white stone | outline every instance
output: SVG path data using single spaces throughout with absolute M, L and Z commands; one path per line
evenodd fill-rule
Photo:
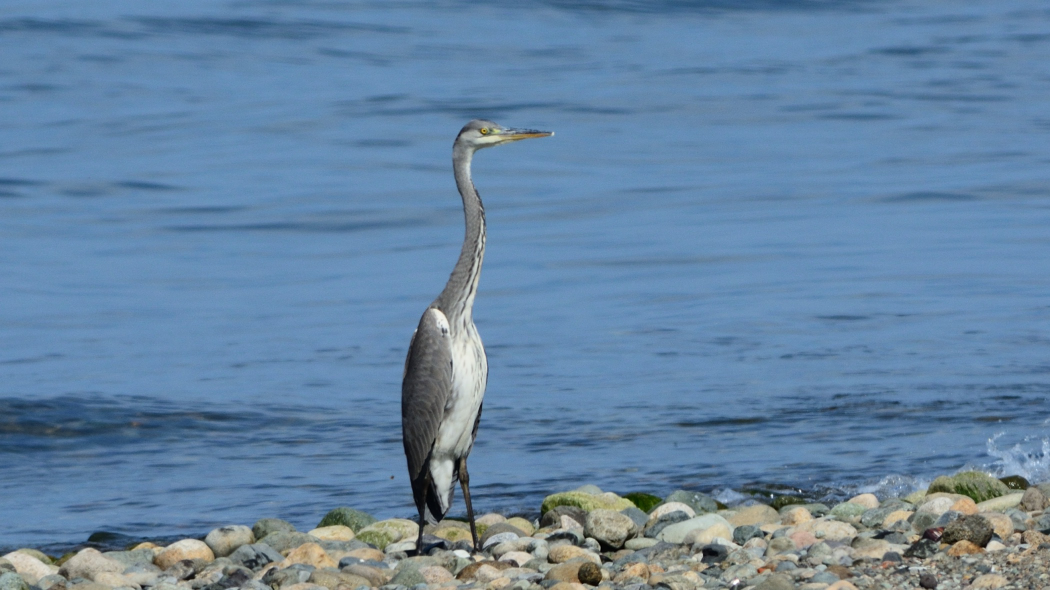
M 946 497 L 939 497 L 925 501 L 918 509 L 917 512 L 924 512 L 940 516 L 952 508 L 955 502 L 953 499 Z
M 879 508 L 880 503 L 876 496 L 870 493 L 865 493 L 853 497 L 848 500 L 848 502 L 858 504 L 868 509 Z
M 670 525 L 661 530 L 657 537 L 661 541 L 680 544 L 684 542 L 686 536 L 689 532 L 697 529 L 702 530 L 709 528 L 717 524 L 723 524 L 730 532 L 730 537 L 734 527 L 724 518 L 717 514 L 709 513 L 681 522 Z
M 205 542 L 213 552 L 216 557 L 226 557 L 232 553 L 241 546 L 255 543 L 256 540 L 251 528 L 243 525 L 229 525 L 214 529 L 209 532 L 205 539 Z
M 16 551 L 2 556 L 3 559 L 7 559 L 15 568 L 16 572 L 30 585 L 36 585 L 40 578 L 50 575 L 57 574 L 60 569 L 56 566 L 46 564 L 35 557 L 20 551 Z
M 649 515 L 649 523 L 651 523 L 663 516 L 678 511 L 685 512 L 690 519 L 696 516 L 694 509 L 688 505 L 680 502 L 670 502 L 668 503 L 659 505 L 652 510 Z
M 103 572 L 122 573 L 126 566 L 116 560 L 105 556 L 95 548 L 87 548 L 82 550 L 65 562 L 59 569 L 59 573 L 68 579 L 81 577 L 93 580 L 96 575 Z

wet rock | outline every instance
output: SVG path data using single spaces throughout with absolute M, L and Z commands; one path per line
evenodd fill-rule
M 258 570 L 269 563 L 280 562 L 284 559 L 282 555 L 270 546 L 264 543 L 256 543 L 239 547 L 227 557 L 234 563 L 248 568 L 254 570 Z
M 229 555 L 241 546 L 254 543 L 255 539 L 254 535 L 251 529 L 243 525 L 229 525 L 214 529 L 208 533 L 204 541 L 212 551 L 216 557 L 224 557 Z
M 928 572 L 923 572 L 920 574 L 919 583 L 920 587 L 929 590 L 935 589 L 938 584 L 936 577 L 932 574 Z
M 951 523 L 959 519 L 964 514 L 953 510 L 949 510 L 941 515 L 933 524 L 931 528 L 942 528 L 946 527 Z
M 987 520 L 978 515 L 963 516 L 949 524 L 945 529 L 941 539 L 943 543 L 953 544 L 965 540 L 983 548 L 992 538 L 993 528 Z
M 271 533 L 280 531 L 289 532 L 296 532 L 295 527 L 289 522 L 281 519 L 273 518 L 266 518 L 258 520 L 251 529 L 256 540 L 261 540 Z
M 1010 493 L 1009 488 L 1002 482 L 984 473 L 975 471 L 969 471 L 950 476 L 942 476 L 935 479 L 933 483 L 929 486 L 928 493 L 943 492 L 961 494 L 969 497 L 978 503 Z
M 97 549 L 87 548 L 80 551 L 64 563 L 59 570 L 59 574 L 70 580 L 79 577 L 93 580 L 95 575 L 102 572 L 109 572 L 120 573 L 126 568 L 120 562 L 102 555 Z

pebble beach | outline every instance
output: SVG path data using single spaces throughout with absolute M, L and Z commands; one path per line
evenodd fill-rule
M 546 496 L 537 515 L 484 514 L 477 517 L 481 551 L 473 551 L 468 523 L 450 519 L 425 528 L 422 556 L 416 552 L 417 524 L 408 518 L 379 520 L 350 506 L 331 509 L 312 530 L 301 531 L 285 520 L 266 517 L 252 524 L 232 524 L 215 528 L 202 537 L 164 542 L 139 541 L 121 550 L 100 550 L 89 543 L 58 556 L 32 548 L 20 548 L 0 556 L 0 590 L 356 590 L 366 588 L 389 590 L 588 590 L 592 588 L 626 590 L 724 588 L 735 590 L 834 590 L 911 588 L 1050 589 L 1050 483 L 1030 483 L 1019 477 L 996 479 L 978 471 L 937 478 L 928 488 L 901 498 L 860 494 L 833 506 L 788 496 L 727 506 L 700 492 L 679 490 L 663 498 L 639 493 L 621 496 L 590 485 Z

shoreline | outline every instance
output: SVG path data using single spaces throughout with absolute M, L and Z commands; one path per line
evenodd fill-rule
M 769 590 L 847 590 L 851 588 L 1050 588 L 1050 483 L 1030 484 L 1019 478 L 998 480 L 976 471 L 936 479 L 929 488 L 900 499 L 863 493 L 832 506 L 783 495 L 771 504 L 751 502 L 729 507 L 702 493 L 680 490 L 664 498 L 640 494 L 621 496 L 590 486 L 546 496 L 537 519 L 488 513 L 477 517 L 482 552 L 472 553 L 469 528 L 463 521 L 447 520 L 424 529 L 425 556 L 413 556 L 418 525 L 407 518 L 379 520 L 349 507 L 334 508 L 310 531 L 299 531 L 289 522 L 274 518 L 216 528 L 202 539 L 168 538 L 122 546 L 130 537 L 96 534 L 80 549 L 58 557 L 27 547 L 0 556 L 0 590 L 356 590 L 363 587 L 391 590 L 483 589 L 488 590 L 585 590 L 591 587 L 631 590 L 719 588 Z

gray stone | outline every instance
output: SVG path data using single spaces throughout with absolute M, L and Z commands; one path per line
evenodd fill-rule
M 872 529 L 881 529 L 884 521 L 889 514 L 900 509 L 895 505 L 884 505 L 877 508 L 867 510 L 863 512 L 860 519 L 860 523 L 865 527 Z
M 402 562 L 397 569 L 395 574 L 388 584 L 410 587 L 416 586 L 418 584 L 426 584 L 426 579 L 415 564 L 406 563 Z
M 717 511 L 719 508 L 716 500 L 700 492 L 681 490 L 677 490 L 668 495 L 661 504 L 673 502 L 680 502 L 688 505 L 693 508 L 697 515 L 704 513 Z
M 368 547 L 370 546 L 366 543 L 355 539 L 350 541 L 329 541 L 323 540 L 318 543 L 326 552 L 334 553 L 335 552 L 347 552 Z M 424 535 L 424 544 L 427 544 L 428 535 Z
M 631 507 L 620 511 L 620 513 L 630 518 L 635 524 L 638 531 L 643 529 L 648 521 L 649 516 L 643 511 L 636 507 Z
M 17 570 L 12 563 L 8 560 L 4 558 L 0 558 L 0 573 L 10 572 L 14 572 Z
M 1020 505 L 1020 509 L 1027 512 L 1037 512 L 1045 509 L 1048 505 L 1047 498 L 1039 488 L 1034 486 L 1027 489 L 1022 497 Z
M 295 527 L 289 522 L 281 519 L 273 518 L 265 518 L 259 520 L 253 525 L 252 530 L 255 539 L 260 541 L 273 532 L 283 531 L 288 532 L 296 532 Z
M 487 549 L 494 546 L 520 538 L 519 536 L 511 532 L 503 532 L 488 536 L 487 536 L 485 541 L 482 542 L 482 549 Z
M 756 586 L 754 590 L 793 590 L 795 586 L 790 576 L 783 574 L 771 574 L 763 581 Z
M 798 566 L 793 562 L 785 559 L 786 560 L 779 561 L 775 569 L 776 572 L 785 572 L 797 570 Z
M 585 534 L 597 540 L 603 549 L 610 550 L 620 549 L 626 540 L 636 534 L 638 530 L 636 523 L 628 516 L 619 512 L 605 509 L 596 509 L 587 514 L 585 526 Z
M 753 564 L 748 563 L 728 567 L 720 576 L 722 580 L 730 583 L 734 580 L 740 580 L 745 582 L 758 575 L 757 569 Z
M 229 555 L 241 546 L 254 543 L 256 539 L 251 529 L 243 525 L 228 525 L 211 530 L 204 540 L 216 557 L 224 557 Z
M 30 586 L 28 584 L 19 574 L 11 572 L 6 572 L 0 575 L 0 590 L 30 590 Z
M 807 503 L 799 506 L 806 508 L 815 518 L 818 518 L 824 516 L 830 513 L 831 509 L 826 505 L 822 503 Z
M 947 527 L 951 523 L 963 516 L 960 512 L 949 510 L 941 515 L 932 526 L 935 527 Z
M 752 538 L 764 538 L 764 534 L 759 527 L 752 525 L 744 525 L 736 527 L 733 531 L 733 542 L 739 545 L 742 545 Z
M 497 535 L 501 535 L 501 542 L 515 538 L 524 537 L 528 536 L 523 531 L 512 525 L 505 522 L 500 522 L 489 526 L 481 536 L 479 541 L 483 547 L 490 545 L 490 540 Z M 511 536 L 505 535 L 503 533 L 511 533 Z
M 663 515 L 644 529 L 643 533 L 644 537 L 657 538 L 664 528 L 671 525 L 689 520 L 689 515 L 683 511 L 675 511 Z
M 832 584 L 838 582 L 840 579 L 838 575 L 829 571 L 822 571 L 815 574 L 810 580 L 810 582 L 815 583 Z
M 288 586 L 300 583 L 307 582 L 315 569 L 311 566 L 300 564 L 295 564 L 290 567 L 282 569 L 273 568 L 266 573 L 262 578 L 262 582 L 272 587 L 277 588 Z
M 121 562 L 105 556 L 97 550 L 92 548 L 87 548 L 82 550 L 65 562 L 60 568 L 59 573 L 68 579 L 79 577 L 93 580 L 95 575 L 103 572 L 122 573 L 125 567 Z
M 328 512 L 318 525 L 317 528 L 335 525 L 343 525 L 349 527 L 356 533 L 368 526 L 377 522 L 377 519 L 369 514 L 349 507 L 338 507 Z
M 939 543 L 930 539 L 922 538 L 917 541 L 906 550 L 903 555 L 905 557 L 914 557 L 920 559 L 925 559 L 931 557 L 937 553 L 939 549 Z
M 233 563 L 243 566 L 256 571 L 269 563 L 280 562 L 284 559 L 282 555 L 273 548 L 264 543 L 255 543 L 257 544 L 244 545 L 235 550 L 229 557 Z
M 150 566 L 158 569 L 153 566 L 154 552 L 150 549 L 140 549 L 132 551 L 114 551 L 102 553 L 105 557 L 116 560 L 122 564 L 127 568 L 138 566 Z
M 265 543 L 280 553 L 293 549 L 307 543 L 318 543 L 319 539 L 308 534 L 291 531 L 275 531 L 260 539 L 258 543 Z
M 68 581 L 63 577 L 57 574 L 54 574 L 46 576 L 39 579 L 36 586 L 42 590 L 64 590 L 67 586 Z
M 824 558 L 831 556 L 833 552 L 830 546 L 826 542 L 821 541 L 809 547 L 807 551 L 807 558 L 811 563 L 818 564 L 822 562 Z
M 927 512 L 919 512 L 914 514 L 911 520 L 911 525 L 913 530 L 919 533 L 921 533 L 928 529 L 933 527 L 939 516 L 935 514 Z
M 559 526 L 561 516 L 568 516 L 580 524 L 581 529 L 584 525 L 587 512 L 581 508 L 574 506 L 564 506 L 557 506 L 542 515 L 540 522 L 541 527 Z
M 624 547 L 631 550 L 636 551 L 654 546 L 660 543 L 656 538 L 639 537 L 637 538 L 629 539 L 625 542 Z
M 769 540 L 765 554 L 766 556 L 771 557 L 783 553 L 794 551 L 796 546 L 793 540 L 787 537 L 780 537 Z
M 1046 512 L 1037 519 L 1036 519 L 1034 527 L 1036 530 L 1043 531 L 1050 529 L 1050 512 Z

